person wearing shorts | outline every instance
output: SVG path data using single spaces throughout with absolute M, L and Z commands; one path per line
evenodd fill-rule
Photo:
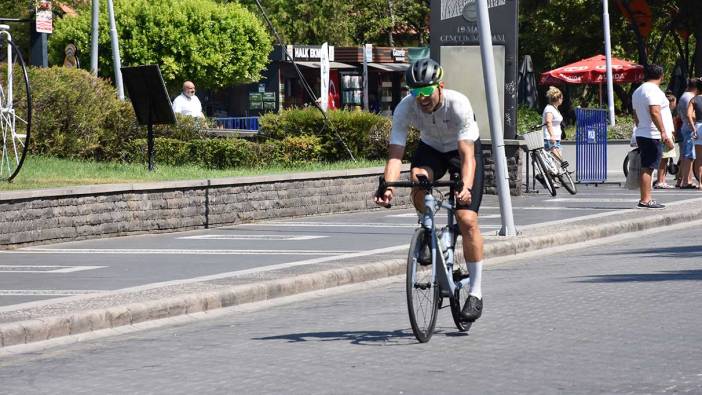
M 660 87 L 663 76 L 663 70 L 661 66 L 653 64 L 645 65 L 644 74 L 645 82 L 632 94 L 632 105 L 634 109 L 634 119 L 636 126 L 635 133 L 637 145 L 640 149 L 641 161 L 640 186 L 640 199 L 637 206 L 639 208 L 658 209 L 666 207 L 652 199 L 652 173 L 659 165 L 664 145 L 669 148 L 674 147 L 672 136 L 674 125 L 668 99 Z
M 479 132 L 470 101 L 462 93 L 444 88 L 442 67 L 432 59 L 426 58 L 413 62 L 405 73 L 405 82 L 409 87 L 411 95 L 407 96 L 398 104 L 393 115 L 392 128 L 389 145 L 389 156 L 384 173 L 386 181 L 394 181 L 399 179 L 408 133 L 412 126 L 420 131 L 420 143 L 413 155 L 410 176 L 413 181 L 418 181 L 418 176 L 425 176 L 431 181 L 440 179 L 450 170 L 458 173 L 463 183 L 463 189 L 456 192 L 456 217 L 462 237 L 463 251 L 470 276 L 467 300 L 461 314 L 463 321 L 472 322 L 481 317 L 483 306 L 481 283 L 483 260 L 483 240 L 478 223 L 478 211 L 482 199 L 484 174 Z M 388 207 L 395 194 L 393 188 L 388 188 L 383 194 L 373 197 L 377 205 Z M 424 190 L 414 189 L 412 193 L 413 204 L 420 213 L 424 212 Z M 425 261 L 427 257 L 420 257 L 420 261 Z
M 546 94 L 549 103 L 544 109 L 542 115 L 544 142 L 544 149 L 551 152 L 559 158 L 562 158 L 560 150 L 562 133 L 561 124 L 563 120 L 563 117 L 558 108 L 563 102 L 563 94 L 558 88 L 551 86 L 548 90 Z
M 695 153 L 696 158 L 693 164 L 694 168 L 697 170 L 697 174 L 701 174 L 699 172 L 702 168 L 702 79 L 697 79 L 698 86 L 697 94 L 690 100 L 688 112 L 688 117 L 691 125 L 694 125 L 694 130 L 691 138 L 694 143 Z M 698 188 L 702 189 L 702 183 L 700 183 Z
M 692 138 L 695 123 L 694 118 L 694 112 L 692 115 L 692 122 L 689 111 L 691 99 L 697 95 L 698 91 L 697 86 L 700 80 L 696 78 L 689 78 L 687 84 L 687 89 L 681 96 L 678 101 L 677 109 L 677 113 L 682 122 L 680 130 L 680 141 L 679 143 L 681 163 L 680 174 L 676 186 L 682 188 L 694 188 L 692 181 L 692 168 L 693 162 L 696 156 L 695 151 L 694 142 Z

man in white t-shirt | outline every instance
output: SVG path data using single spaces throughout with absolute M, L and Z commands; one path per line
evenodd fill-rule
M 183 91 L 173 102 L 173 112 L 199 118 L 204 118 L 204 116 L 200 100 L 195 95 L 195 87 L 194 83 L 190 81 L 186 81 L 183 85 Z
M 640 151 L 641 159 L 640 188 L 640 200 L 637 207 L 658 209 L 666 207 L 653 199 L 651 195 L 652 185 L 652 171 L 658 167 L 664 145 L 670 148 L 674 147 L 672 136 L 674 129 L 674 125 L 668 100 L 660 86 L 663 76 L 663 68 L 658 65 L 650 64 L 645 67 L 645 82 L 632 94 L 632 105 L 634 109 L 635 133 L 637 145 Z

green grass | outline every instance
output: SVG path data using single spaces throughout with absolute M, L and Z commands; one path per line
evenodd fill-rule
M 293 173 L 298 172 L 310 172 L 351 169 L 384 166 L 384 161 L 376 161 L 360 160 L 356 162 L 348 161 L 329 163 L 315 163 L 288 167 L 278 166 L 262 168 L 248 168 L 224 170 L 215 170 L 194 166 L 161 166 L 157 164 L 155 171 L 149 172 L 145 164 L 133 164 L 111 163 L 69 160 L 29 155 L 26 160 L 21 170 L 12 183 L 0 182 L 0 191 L 40 189 L 84 185 L 163 181 L 174 180 L 192 180 Z

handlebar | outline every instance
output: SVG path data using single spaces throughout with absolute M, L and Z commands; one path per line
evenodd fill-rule
M 385 181 L 384 176 L 379 176 L 379 185 L 375 196 L 379 197 L 382 196 L 389 187 L 398 187 L 419 188 L 428 191 L 435 187 L 452 187 L 458 190 L 463 190 L 463 184 L 462 180 L 436 181 L 431 182 L 425 177 L 420 176 L 418 181 L 393 181 L 389 182 Z

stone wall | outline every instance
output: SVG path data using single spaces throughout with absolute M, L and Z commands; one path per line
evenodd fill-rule
M 292 174 L 287 175 L 194 181 L 183 181 L 141 184 L 96 185 L 60 189 L 11 192 L 0 192 L 0 247 L 4 247 L 133 234 L 165 232 L 236 224 L 259 220 L 372 209 L 376 207 L 371 198 L 383 168 Z M 507 146 L 512 194 L 519 194 L 521 189 L 521 175 L 518 151 Z M 485 144 L 486 193 L 495 193 L 494 170 L 489 144 Z M 408 190 L 401 190 L 394 206 L 406 207 L 410 204 Z

